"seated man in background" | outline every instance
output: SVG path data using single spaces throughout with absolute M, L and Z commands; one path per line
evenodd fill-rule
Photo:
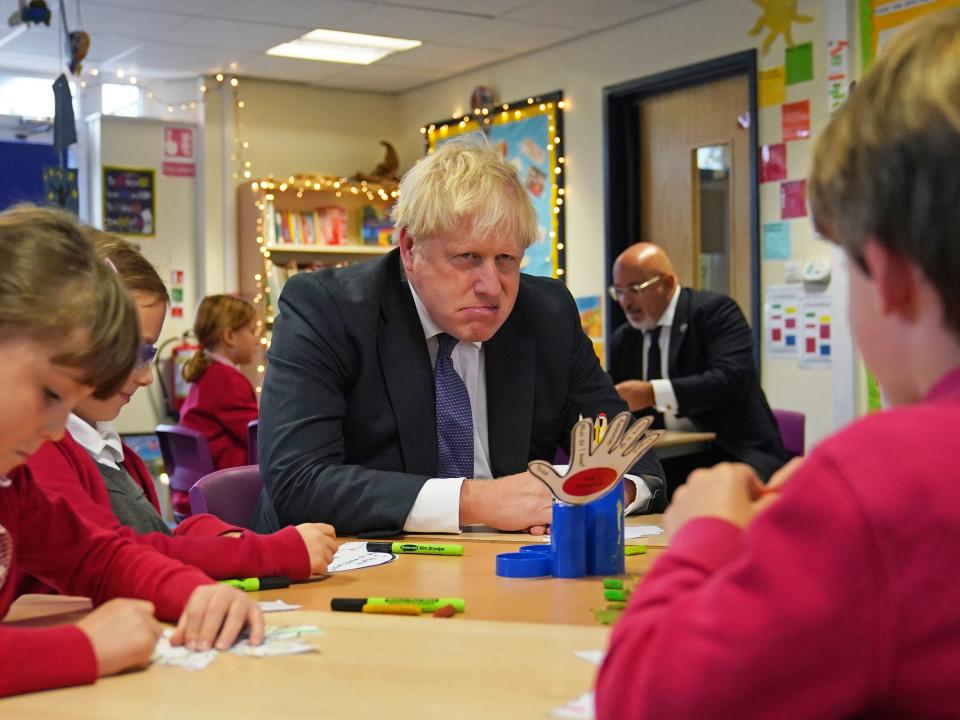
M 551 520 L 552 495 L 526 468 L 531 459 L 552 460 L 558 447 L 568 447 L 570 430 L 580 417 L 612 416 L 626 410 L 582 330 L 575 302 L 561 281 L 520 274 L 524 251 L 539 233 L 533 207 L 515 171 L 490 145 L 450 142 L 424 158 L 404 176 L 393 217 L 400 248 L 381 258 L 348 267 L 298 274 L 287 283 L 280 298 L 260 410 L 260 459 L 266 487 L 255 520 L 260 529 L 310 520 L 336 522 L 339 533 L 459 532 L 462 525 L 481 524 L 504 530 L 545 531 Z M 627 504 L 641 510 L 663 506 L 663 468 L 650 452 L 633 469 L 644 479 L 625 483 Z
M 636 243 L 625 250 L 615 261 L 610 296 L 621 305 L 628 320 L 612 334 L 610 346 L 610 370 L 618 392 L 632 410 L 655 414 L 654 426 L 668 429 L 710 431 L 718 435 L 711 449 L 711 461 L 735 460 L 749 464 L 765 480 L 788 460 L 775 420 L 761 388 L 754 363 L 751 330 L 734 299 L 712 292 L 681 288 L 668 256 L 661 248 L 650 243 Z

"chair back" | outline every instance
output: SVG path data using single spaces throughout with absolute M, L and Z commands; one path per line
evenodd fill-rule
M 258 464 L 258 419 L 250 421 L 247 425 L 247 451 L 248 463 L 254 465 Z
M 196 482 L 188 492 L 192 514 L 209 513 L 230 524 L 250 529 L 252 516 L 263 486 L 258 465 L 247 465 L 219 470 L 207 475 Z
M 802 456 L 805 452 L 805 413 L 781 409 L 771 409 L 777 423 L 784 448 L 792 456 Z
M 187 428 L 170 425 L 158 425 L 156 431 L 162 456 L 172 490 L 186 493 L 200 478 L 213 472 L 215 468 L 206 438 L 200 432 Z

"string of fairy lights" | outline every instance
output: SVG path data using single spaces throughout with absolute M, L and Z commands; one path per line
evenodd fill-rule
M 268 280 L 273 276 L 272 245 L 269 234 L 274 222 L 275 203 L 279 194 L 281 206 L 290 206 L 292 197 L 300 199 L 307 193 L 324 191 L 336 198 L 347 196 L 363 197 L 372 202 L 390 203 L 400 196 L 395 184 L 378 183 L 319 174 L 291 175 L 285 179 L 278 179 L 271 176 L 250 182 L 250 188 L 254 194 L 257 212 L 256 223 L 256 240 L 262 259 L 261 269 L 253 275 L 257 291 L 252 300 L 255 305 L 265 304 L 265 317 L 272 318 L 274 313 L 274 296 Z M 255 384 L 257 393 L 261 392 L 265 366 L 261 364 L 257 365 L 258 378 Z M 270 338 L 266 334 L 260 338 L 265 351 L 269 348 Z M 261 329 L 265 326 L 262 319 L 257 322 Z M 331 250 L 336 251 L 337 246 L 331 246 Z M 291 196 L 285 201 L 283 196 Z

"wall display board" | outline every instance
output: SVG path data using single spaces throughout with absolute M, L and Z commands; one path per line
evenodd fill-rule
M 103 166 L 103 218 L 104 230 L 125 235 L 152 237 L 156 235 L 155 180 L 155 170 Z

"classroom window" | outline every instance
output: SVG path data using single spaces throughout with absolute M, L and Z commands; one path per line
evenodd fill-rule
M 104 115 L 110 115 L 130 117 L 140 117 L 142 113 L 142 102 L 141 89 L 137 86 L 128 84 L 104 83 L 101 87 L 101 110 Z
M 34 119 L 41 119 L 52 118 L 54 114 L 54 97 L 52 88 L 53 80 L 45 78 L 0 75 L 0 115 L 6 115 Z

